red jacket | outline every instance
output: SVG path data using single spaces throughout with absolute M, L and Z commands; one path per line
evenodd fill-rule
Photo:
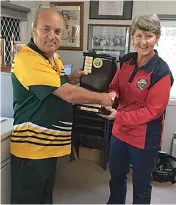
M 168 104 L 170 92 L 171 87 L 173 83 L 173 78 L 169 68 L 166 62 L 161 59 L 156 52 L 154 56 L 143 66 L 137 69 L 136 61 L 137 57 L 137 53 L 130 53 L 126 55 L 122 58 L 120 63 L 120 67 L 117 71 L 109 87 L 109 91 L 115 91 L 119 100 L 119 105 L 118 110 L 114 124 L 112 132 L 114 136 L 123 141 L 129 144 L 139 148 L 145 149 L 153 147 L 160 147 L 161 143 L 161 139 L 166 108 Z

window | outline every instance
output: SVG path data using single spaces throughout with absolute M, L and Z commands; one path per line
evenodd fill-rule
M 10 65 L 12 62 L 12 40 L 19 41 L 20 39 L 20 21 L 19 19 L 15 19 L 7 17 L 1 17 L 1 38 L 5 39 L 5 53 L 4 51 L 5 59 L 5 64 Z
M 173 23 L 172 21 L 173 25 L 169 26 L 168 27 L 166 21 L 164 26 L 161 23 L 161 36 L 158 44 L 156 47 L 156 48 L 158 52 L 159 56 L 165 60 L 169 66 L 174 78 L 174 83 L 171 90 L 170 95 L 171 100 L 172 98 L 176 99 L 176 21 L 174 26 L 174 21 Z M 170 23 L 169 21 L 168 25 Z

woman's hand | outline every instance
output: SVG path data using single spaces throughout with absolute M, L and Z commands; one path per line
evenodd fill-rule
M 112 113 L 109 115 L 105 115 L 97 114 L 100 116 L 105 118 L 109 120 L 115 120 L 116 116 L 117 110 L 112 108 L 112 107 L 109 106 L 104 108 Z
M 82 76 L 89 74 L 88 73 L 82 69 L 78 69 L 72 73 L 69 77 L 69 83 L 73 84 L 74 85 L 80 82 L 81 75 Z

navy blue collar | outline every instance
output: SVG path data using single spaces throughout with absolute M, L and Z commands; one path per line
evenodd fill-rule
M 157 50 L 153 50 L 155 51 L 155 53 L 149 61 L 144 65 L 140 67 L 138 67 L 137 63 L 137 59 L 138 53 L 136 52 L 135 51 L 134 56 L 130 62 L 130 65 L 135 65 L 136 68 L 142 70 L 146 72 L 150 72 L 154 69 L 155 65 L 159 58 Z

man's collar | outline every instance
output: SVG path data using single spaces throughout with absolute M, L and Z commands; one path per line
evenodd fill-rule
M 34 42 L 33 38 L 31 38 L 28 44 L 28 45 L 30 48 L 38 53 L 48 60 L 48 58 L 43 54 L 45 53 L 41 51 Z

